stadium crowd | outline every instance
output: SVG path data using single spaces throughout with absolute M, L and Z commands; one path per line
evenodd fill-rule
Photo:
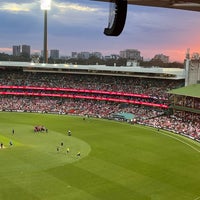
M 65 88 L 71 88 L 86 89 L 97 90 L 112 91 L 125 92 L 139 94 L 147 94 L 154 98 L 160 98 L 168 99 L 169 95 L 167 92 L 172 89 L 183 86 L 183 80 L 178 80 L 156 79 L 140 78 L 136 77 L 132 78 L 133 77 L 122 77 L 108 76 L 86 75 L 61 74 L 43 73 L 35 73 L 27 72 L 11 71 L 3 70 L 0 74 L 0 81 L 1 85 L 5 85 L 28 86 L 52 87 Z
M 121 104 L 113 102 L 103 101 L 88 100 L 78 99 L 68 99 L 41 97 L 31 97 L 25 96 L 27 97 L 15 96 L 0 96 L 0 111 L 13 111 L 34 112 L 47 113 L 68 114 L 72 114 L 84 116 L 85 115 L 93 116 L 94 117 L 107 118 L 118 112 L 126 112 L 133 113 L 137 117 L 141 118 L 150 117 L 154 117 L 159 115 L 163 113 L 163 109 L 154 109 L 147 107 L 142 107 L 131 104 Z
M 151 126 L 159 129 L 161 128 L 166 130 L 173 131 L 171 132 L 182 134 L 188 136 L 192 138 L 200 141 L 200 115 L 188 113 L 183 117 L 180 116 L 180 113 L 176 112 L 174 115 L 168 116 L 162 116 L 148 119 L 142 120 L 138 123 L 145 125 Z M 190 119 L 193 118 L 192 120 Z
M 178 113 L 171 115 L 165 115 L 165 110 L 160 108 L 115 102 L 69 98 L 24 96 L 8 95 L 0 95 L 0 111 L 36 112 L 45 113 L 71 114 L 83 116 L 87 115 L 90 116 L 111 119 L 113 114 L 123 112 L 132 113 L 136 119 L 136 123 L 152 126 L 156 128 L 161 128 L 192 137 L 199 140 L 200 138 L 200 126 L 198 122 L 200 121 L 200 116 L 189 113 L 182 116 Z M 82 89 L 99 90 L 115 92 L 123 92 L 148 95 L 152 97 L 148 101 L 153 102 L 159 99 L 169 99 L 169 95 L 166 91 L 183 86 L 183 80 L 177 80 L 155 79 L 140 78 L 136 77 L 132 78 L 128 77 L 101 76 L 89 75 L 55 74 L 45 73 L 34 73 L 3 70 L 0 74 L 0 86 L 30 86 L 62 88 L 71 88 Z M 195 104 L 198 108 L 200 104 L 199 100 L 195 100 Z M 187 99 L 187 104 L 188 106 L 192 105 L 191 100 Z M 12 91 L 10 90 L 1 90 L 4 91 Z M 143 99 L 143 101 L 147 101 L 147 99 Z M 140 101 L 141 99 L 135 98 Z

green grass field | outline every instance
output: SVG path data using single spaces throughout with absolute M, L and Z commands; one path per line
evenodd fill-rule
M 5 149 L 0 149 L 0 200 L 9 200 L 13 199 L 26 200 L 119 200 L 200 200 L 200 144 L 196 142 L 180 136 L 162 131 L 159 132 L 155 129 L 142 126 L 90 118 L 85 120 L 80 117 L 23 113 L 6 113 L 2 112 L 0 115 L 0 141 L 5 145 Z M 35 125 L 45 125 L 48 129 L 48 133 L 34 133 L 33 129 Z M 66 135 L 69 128 L 72 132 L 72 137 Z M 82 152 L 80 158 L 76 155 L 78 151 Z M 10 139 L 13 143 L 13 146 L 9 146 Z M 70 148 L 70 153 L 66 152 L 67 148 Z M 60 147 L 62 141 L 64 143 L 63 147 Z M 61 148 L 58 153 L 56 147 Z M 14 127 L 15 133 L 11 134 Z

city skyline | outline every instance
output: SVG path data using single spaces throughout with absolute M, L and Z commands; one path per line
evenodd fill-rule
M 157 54 L 164 54 L 169 56 L 171 61 L 178 61 L 183 62 L 187 48 L 191 48 L 191 52 L 199 52 L 199 46 L 200 42 L 199 36 L 200 28 L 200 13 L 196 12 L 168 9 L 147 7 L 128 5 L 127 21 L 123 33 L 118 37 L 108 37 L 103 34 L 104 27 L 107 27 L 109 3 L 96 2 L 88 0 L 62 0 L 58 1 L 52 0 L 52 7 L 48 14 L 48 50 L 53 49 L 59 49 L 61 55 L 70 55 L 72 51 L 79 52 L 83 51 L 94 52 L 100 52 L 104 55 L 117 54 L 122 50 L 127 49 L 138 49 L 145 60 L 153 57 Z M 18 3 L 14 0 L 0 2 L 0 16 L 3 20 L 1 24 L 0 41 L 0 52 L 12 54 L 12 45 L 26 44 L 30 45 L 33 52 L 40 52 L 43 48 L 43 13 L 40 9 L 40 0 L 35 0 L 29 3 L 23 0 Z
M 59 49 L 49 49 L 51 50 L 47 50 L 47 57 L 50 58 L 56 59 L 65 58 L 82 58 L 87 59 L 90 57 L 95 55 L 97 57 L 101 59 L 103 59 L 107 57 L 114 58 L 116 59 L 120 57 L 123 58 L 127 58 L 135 60 L 144 60 L 142 55 L 140 51 L 136 49 L 127 49 L 121 50 L 117 53 L 115 54 L 105 55 L 105 56 L 100 52 L 93 52 L 95 51 L 90 52 L 86 51 L 76 52 L 71 52 L 71 54 L 66 56 L 60 55 L 60 53 Z M 31 53 L 31 46 L 25 44 L 23 45 L 13 45 L 12 50 L 12 55 L 16 56 L 20 56 L 21 54 L 25 53 L 30 56 L 33 55 L 33 56 L 37 55 L 43 57 L 43 50 L 40 51 L 42 52 L 35 53 Z M 149 59 L 159 59 L 167 63 L 169 62 L 169 56 L 162 54 L 156 54 L 151 58 Z
M 147 59 L 144 58 L 141 51 L 138 49 L 123 49 L 119 50 L 119 52 L 112 53 L 104 55 L 103 54 L 102 52 L 94 51 L 84 51 L 69 52 L 69 55 L 60 55 L 60 50 L 58 49 L 47 49 L 48 57 L 48 58 L 52 57 L 51 54 L 52 51 L 57 51 L 57 54 L 61 56 L 56 56 L 57 60 L 58 59 L 61 57 L 73 57 L 72 54 L 75 53 L 79 54 L 84 53 L 94 54 L 95 53 L 99 53 L 103 56 L 102 57 L 116 56 L 120 56 L 120 52 L 130 50 L 135 50 L 140 52 L 142 59 L 143 57 L 145 61 L 148 61 L 154 58 L 159 55 L 163 55 L 164 56 L 169 57 L 168 55 L 164 55 L 164 54 L 158 52 L 157 54 L 153 55 Z M 30 48 L 30 56 L 32 55 L 36 55 L 43 56 L 43 49 L 40 49 L 42 50 L 35 52 L 37 51 L 32 52 L 31 50 L 31 46 L 27 44 L 22 44 L 24 45 L 19 44 L 17 45 L 13 45 L 11 50 L 8 53 L 9 55 L 20 56 L 21 53 L 23 53 L 21 48 L 23 47 L 21 46 L 29 46 Z M 20 48 L 16 50 L 13 49 L 16 49 L 16 47 Z M 0 52 L 1 53 L 6 53 L 4 52 Z M 16 53 L 17 51 L 17 55 Z

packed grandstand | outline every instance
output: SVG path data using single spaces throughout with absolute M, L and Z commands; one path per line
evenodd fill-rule
M 83 116 L 87 116 L 125 121 L 131 123 L 136 123 L 151 126 L 160 129 L 165 129 L 177 133 L 185 135 L 199 141 L 200 139 L 200 97 L 185 96 L 179 101 L 175 100 L 174 94 L 170 93 L 170 91 L 184 86 L 184 79 L 159 79 L 148 77 L 139 77 L 103 75 L 78 74 L 62 73 L 37 72 L 25 71 L 21 68 L 3 67 L 0 71 L 0 111 L 34 112 L 43 113 L 68 114 Z M 130 113 L 134 116 L 131 120 L 119 116 L 118 113 Z M 175 104 L 182 108 L 180 109 L 173 109 Z M 183 107 L 188 108 L 183 110 Z

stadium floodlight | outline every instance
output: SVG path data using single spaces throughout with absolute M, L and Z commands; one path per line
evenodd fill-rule
M 41 10 L 44 10 L 44 42 L 43 57 L 43 61 L 44 63 L 48 63 L 48 57 L 47 42 L 47 11 L 51 9 L 51 0 L 41 0 Z
M 41 10 L 50 10 L 51 8 L 51 0 L 41 0 Z

